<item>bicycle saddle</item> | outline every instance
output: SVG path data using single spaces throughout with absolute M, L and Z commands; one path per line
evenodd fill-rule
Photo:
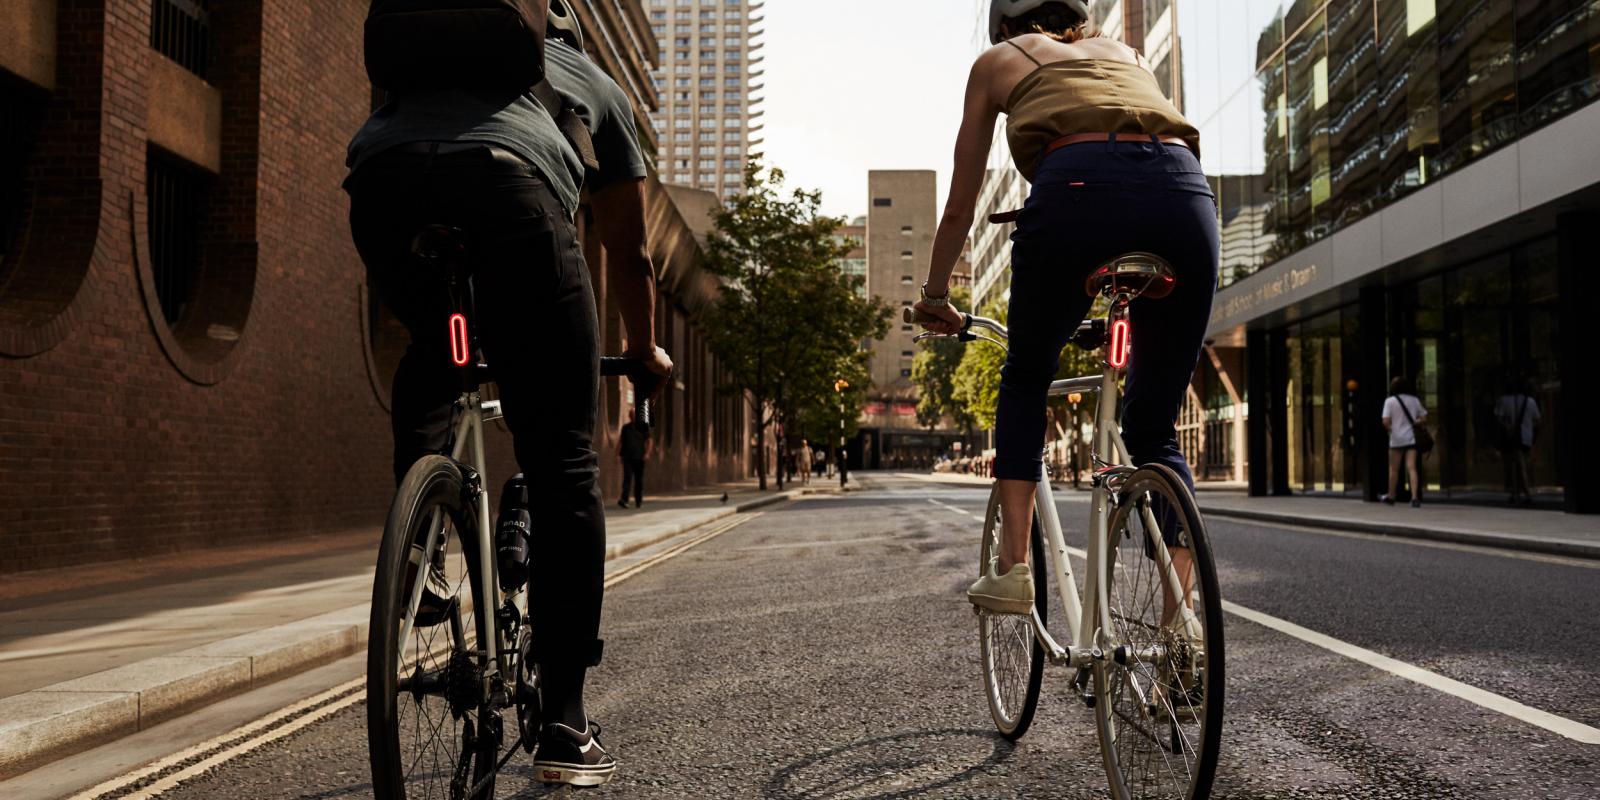
M 1093 271 L 1086 281 L 1085 290 L 1091 296 L 1126 294 L 1130 299 L 1142 296 L 1151 299 L 1160 299 L 1169 295 L 1176 286 L 1175 270 L 1169 262 L 1157 255 L 1145 252 L 1133 252 L 1118 257 Z
M 424 225 L 413 238 L 410 250 L 413 257 L 426 262 L 437 263 L 455 263 L 461 258 L 467 248 L 464 232 L 459 228 L 441 225 Z

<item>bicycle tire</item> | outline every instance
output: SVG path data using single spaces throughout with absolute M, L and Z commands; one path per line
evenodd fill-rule
M 367 721 L 373 793 L 376 800 L 404 800 L 418 780 L 426 781 L 430 789 L 416 794 L 433 797 L 432 783 L 442 784 L 441 796 L 450 796 L 449 781 L 457 779 L 468 735 L 484 728 L 479 708 L 456 712 L 443 696 L 403 693 L 400 673 L 443 675 L 453 654 L 468 648 L 466 615 L 478 642 L 492 635 L 493 615 L 478 613 L 479 609 L 494 607 L 492 597 L 487 604 L 475 597 L 478 580 L 475 510 L 465 504 L 463 472 L 453 460 L 432 454 L 419 460 L 407 473 L 390 508 L 375 573 L 370 622 L 367 670 Z M 399 641 L 402 617 L 410 601 L 409 581 L 423 577 L 423 564 L 432 564 L 432 553 L 420 553 L 413 573 L 413 544 L 425 539 L 430 524 L 444 524 L 435 549 L 447 548 L 453 531 L 461 544 L 462 580 L 444 582 L 454 588 L 454 600 L 436 621 L 414 625 L 407 642 Z M 417 755 L 408 766 L 400 745 L 406 716 L 419 720 L 438 720 L 424 745 L 457 743 L 456 749 L 433 754 L 429 771 L 417 776 L 424 759 Z M 474 800 L 493 798 L 496 758 L 500 743 L 492 736 L 478 737 L 471 756 L 468 785 L 489 779 Z M 448 639 L 441 643 L 435 638 L 442 627 Z M 471 611 L 464 611 L 463 600 L 470 601 Z M 440 649 L 449 650 L 441 662 Z
M 1126 643 L 1144 633 L 1150 640 L 1129 645 L 1128 654 L 1147 644 L 1164 648 L 1165 655 L 1144 660 L 1127 654 L 1125 666 L 1114 657 L 1098 663 L 1094 671 L 1097 731 L 1112 796 L 1118 800 L 1141 800 L 1158 797 L 1203 800 L 1209 796 L 1217 767 L 1222 735 L 1226 669 L 1223 615 L 1213 554 L 1203 521 L 1192 494 L 1174 471 L 1162 465 L 1146 465 L 1135 472 L 1120 486 L 1122 501 L 1112 513 L 1104 579 L 1116 641 Z M 1178 640 L 1162 608 L 1153 626 L 1135 605 L 1140 571 L 1157 572 L 1143 512 L 1148 508 L 1177 525 L 1193 556 L 1194 585 L 1189 592 L 1202 633 L 1199 647 L 1192 646 L 1192 632 L 1183 635 L 1183 645 L 1164 646 Z M 1170 506 L 1163 515 L 1150 498 L 1158 493 Z M 1152 771 L 1156 751 L 1161 752 L 1161 763 Z M 1141 693 L 1139 686 L 1149 683 L 1148 693 Z M 1202 705 L 1197 711 L 1194 704 L 1196 695 Z M 1164 606 L 1164 594 L 1155 603 Z
M 1036 512 L 1034 513 L 1030 539 L 1035 590 L 1034 619 L 1017 615 L 997 615 L 978 612 L 980 660 L 986 699 L 997 730 L 1006 740 L 1017 741 L 1029 730 L 1038 705 L 1045 662 L 1045 650 L 1033 631 L 1032 624 L 1043 626 L 1048 620 L 1049 596 L 1042 535 Z M 1000 506 L 997 489 L 992 492 L 986 516 L 979 563 L 980 573 L 987 568 L 998 540 L 1000 527 Z M 1002 686 L 998 674 L 1006 664 L 1015 667 L 1024 656 L 1029 660 L 1025 680 L 1017 681 L 1014 668 L 1008 682 L 1021 685 Z M 1018 640 L 1024 635 L 1031 648 Z M 1028 648 L 1027 656 L 1017 651 Z

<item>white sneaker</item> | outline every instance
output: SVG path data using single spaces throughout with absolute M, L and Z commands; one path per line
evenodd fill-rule
M 969 601 L 979 607 L 995 613 L 1024 615 L 1032 613 L 1035 599 L 1033 578 L 1029 564 L 1019 563 L 1003 576 L 998 574 L 998 562 L 992 559 L 988 569 L 967 591 Z

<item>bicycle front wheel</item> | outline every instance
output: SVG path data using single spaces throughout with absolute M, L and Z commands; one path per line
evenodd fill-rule
M 1038 704 L 1046 651 L 1035 634 L 1035 624 L 1043 628 L 1048 614 L 1048 582 L 1040 527 L 1035 514 L 1030 535 L 1035 593 L 1035 605 L 1033 615 L 995 614 L 979 609 L 979 637 L 983 679 L 987 701 L 998 732 L 1008 740 L 1016 741 L 1029 730 Z M 991 560 L 999 553 L 1002 527 L 1002 513 L 996 489 L 991 496 L 985 520 L 979 565 L 980 571 L 988 571 Z
M 472 786 L 488 781 L 470 800 L 493 798 L 495 759 L 500 743 L 499 719 L 483 715 L 481 643 L 491 636 L 493 598 L 478 598 L 477 527 L 473 511 L 463 500 L 463 476 L 457 464 L 434 454 L 418 461 L 406 475 L 390 510 L 376 570 L 371 610 L 367 679 L 368 737 L 374 796 L 379 800 L 465 797 Z
M 1157 464 L 1138 469 L 1121 485 L 1120 502 L 1110 520 L 1105 583 L 1110 629 L 1104 633 L 1112 656 L 1095 667 L 1097 729 L 1113 796 L 1119 800 L 1163 798 L 1202 800 L 1209 796 L 1217 764 L 1222 728 L 1225 673 L 1222 608 L 1211 547 L 1193 496 L 1173 471 Z

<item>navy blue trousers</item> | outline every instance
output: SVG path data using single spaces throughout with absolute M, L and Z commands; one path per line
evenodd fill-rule
M 1153 142 L 1082 143 L 1064 147 L 1045 157 L 1013 236 L 1012 278 L 1008 322 L 1011 347 L 1003 370 L 997 410 L 995 477 L 1036 482 L 1041 478 L 1048 386 L 1057 373 L 1060 352 L 1092 306 L 1083 284 L 1093 270 L 1118 255 L 1134 251 L 1152 252 L 1168 260 L 1177 271 L 1177 287 L 1166 299 L 1136 299 L 1130 308 L 1132 350 L 1122 417 L 1122 433 L 1134 465 L 1161 463 L 1176 471 L 1192 489 L 1193 476 L 1178 444 L 1175 425 L 1202 347 L 1218 276 L 1219 243 L 1215 201 L 1197 158 L 1187 148 Z

